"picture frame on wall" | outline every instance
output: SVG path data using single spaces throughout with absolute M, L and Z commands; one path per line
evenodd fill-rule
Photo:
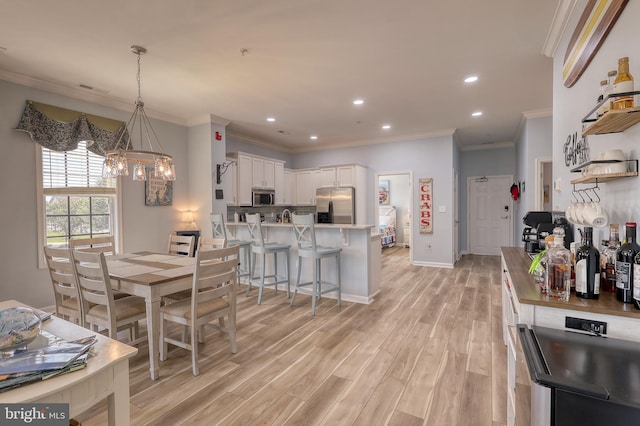
M 382 205 L 389 205 L 390 203 L 390 181 L 388 180 L 380 180 L 379 183 L 379 204 Z
M 146 169 L 145 194 L 145 206 L 171 206 L 173 201 L 173 181 L 167 181 L 160 178 L 155 178 L 153 175 L 153 169 Z

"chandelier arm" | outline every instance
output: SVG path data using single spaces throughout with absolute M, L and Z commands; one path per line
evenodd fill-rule
M 155 140 L 161 153 L 164 153 L 164 150 L 157 135 L 154 130 L 150 123 L 150 121 L 145 111 L 143 110 L 142 109 L 142 114 L 143 118 L 145 121 L 145 127 L 147 127 L 147 133 L 148 135 L 152 135 Z M 149 143 L 150 143 L 151 146 L 151 140 Z

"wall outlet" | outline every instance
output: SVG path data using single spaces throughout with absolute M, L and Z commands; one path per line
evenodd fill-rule
M 608 323 L 594 320 L 590 320 L 572 317 L 565 317 L 565 327 L 567 328 L 579 330 L 600 335 L 606 334 L 607 330 L 607 324 Z

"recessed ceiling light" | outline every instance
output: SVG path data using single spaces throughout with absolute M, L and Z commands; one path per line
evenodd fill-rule
M 314 135 L 310 136 L 310 139 L 313 140 L 317 140 L 318 138 L 318 136 Z
M 391 128 L 391 125 L 387 124 L 386 124 L 382 126 L 382 129 L 387 130 Z
M 475 82 L 478 80 L 478 76 L 470 76 L 464 79 L 465 84 L 466 83 L 470 83 Z
M 362 105 L 364 102 L 365 101 L 361 99 L 357 99 L 353 101 L 353 104 L 356 105 Z
M 266 120 L 269 122 L 274 122 L 277 120 L 273 117 L 268 117 Z
M 483 114 L 481 111 L 475 111 L 477 112 L 473 112 L 471 115 L 475 117 L 480 116 Z

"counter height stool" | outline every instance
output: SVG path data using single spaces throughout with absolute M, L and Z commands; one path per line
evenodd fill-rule
M 252 283 L 259 286 L 258 304 L 261 304 L 264 286 L 268 286 L 273 285 L 276 291 L 280 283 L 287 283 L 287 297 L 290 297 L 289 260 L 289 255 L 290 245 L 271 242 L 265 242 L 261 222 L 260 214 L 246 214 L 246 220 L 251 237 L 252 267 L 247 294 L 251 291 Z M 284 254 L 285 262 L 286 276 L 282 275 L 278 275 L 278 253 Z M 266 276 L 267 255 L 273 254 L 273 274 Z M 260 276 L 255 276 L 256 258 L 258 254 L 261 259 L 261 272 Z
M 228 230 L 224 221 L 224 216 L 221 214 L 211 213 L 210 218 L 212 226 L 213 236 L 215 238 L 224 238 L 227 242 L 227 247 L 238 245 L 243 253 L 240 268 L 238 274 L 238 280 L 246 276 L 250 280 L 251 266 L 251 241 L 246 241 L 233 238 Z
M 316 301 L 325 293 L 336 291 L 337 293 L 338 306 L 341 306 L 341 293 L 340 260 L 341 248 L 322 247 L 317 245 L 314 224 L 314 214 L 301 215 L 293 214 L 292 217 L 293 227 L 298 247 L 298 267 L 296 287 L 290 304 L 293 306 L 296 295 L 300 292 L 304 294 L 308 294 L 312 296 L 312 315 L 315 316 L 316 306 Z M 326 281 L 322 281 L 321 274 L 321 260 L 335 257 L 336 263 L 336 280 L 334 284 Z M 311 282 L 300 283 L 302 261 L 305 258 L 312 259 L 313 271 Z

